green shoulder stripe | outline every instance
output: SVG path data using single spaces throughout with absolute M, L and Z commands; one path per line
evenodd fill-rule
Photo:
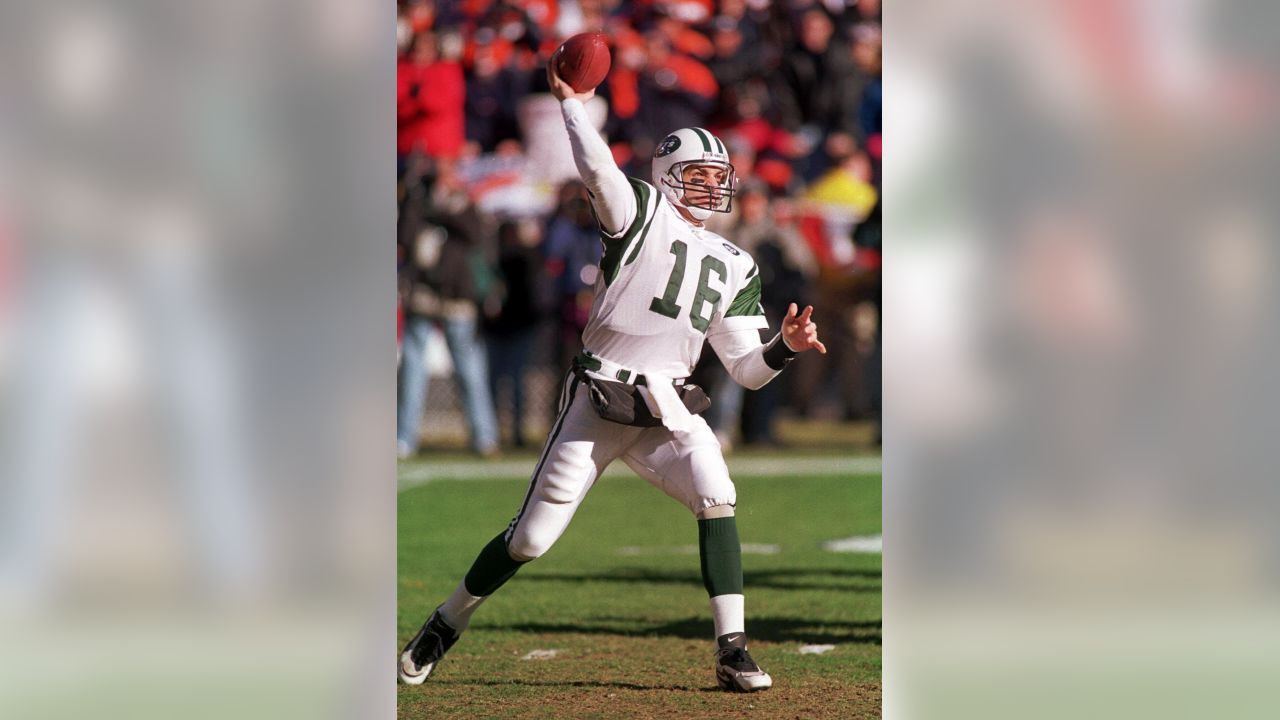
M 765 315 L 760 302 L 761 298 L 761 281 L 757 272 L 747 283 L 734 298 L 723 317 L 750 316 Z
M 609 238 L 602 233 L 601 238 L 604 245 L 604 251 L 600 267 L 604 273 L 606 286 L 610 285 L 616 277 L 622 264 L 622 260 L 628 248 L 651 220 L 650 203 L 652 188 L 645 182 L 632 178 L 628 178 L 636 198 L 637 208 L 636 216 L 624 234 L 618 238 Z
M 654 212 L 651 213 L 649 218 L 641 232 L 630 253 L 626 259 L 625 264 L 628 265 L 635 261 L 647 237 L 651 225 L 657 214 L 657 209 L 655 205 Z

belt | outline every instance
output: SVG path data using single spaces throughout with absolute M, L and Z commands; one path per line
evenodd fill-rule
M 642 386 L 648 384 L 643 374 L 623 366 L 584 350 L 576 356 L 574 361 L 579 367 L 607 378 L 616 380 L 623 383 Z M 678 387 L 685 384 L 685 378 L 673 379 L 673 384 Z

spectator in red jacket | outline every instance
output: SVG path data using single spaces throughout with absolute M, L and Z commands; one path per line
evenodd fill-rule
M 431 157 L 456 158 L 465 143 L 465 82 L 461 65 L 455 60 L 441 58 L 435 33 L 425 32 L 415 36 L 407 53 L 398 61 L 397 72 L 398 153 L 404 155 L 419 152 Z

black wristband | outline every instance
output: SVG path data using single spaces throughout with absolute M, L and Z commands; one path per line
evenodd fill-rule
M 775 370 L 781 370 L 785 368 L 788 363 L 796 357 L 797 353 L 789 348 L 782 339 L 780 332 L 766 345 L 763 354 L 763 358 L 767 366 Z

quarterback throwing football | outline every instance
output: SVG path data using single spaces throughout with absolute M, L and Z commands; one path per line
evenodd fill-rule
M 703 226 L 713 212 L 729 212 L 735 190 L 734 168 L 720 139 L 700 128 L 682 128 L 666 136 L 654 153 L 652 183 L 625 176 L 614 163 L 609 147 L 589 123 L 583 104 L 595 91 L 576 92 L 548 66 L 552 92 L 560 101 L 577 168 L 589 191 L 605 247 L 590 319 L 583 335 L 584 350 L 567 373 L 556 417 L 520 508 L 508 527 L 483 548 L 458 588 L 435 611 L 400 655 L 399 677 L 408 684 L 423 683 L 466 628 L 475 610 L 525 564 L 544 554 L 562 534 L 597 477 L 616 459 L 689 509 L 697 519 L 702 574 L 714 619 L 716 679 L 723 690 L 746 692 L 768 689 L 773 681 L 748 654 L 740 547 L 735 520 L 736 492 L 715 435 L 698 413 L 706 407 L 706 395 L 685 382 L 708 341 L 736 382 L 755 390 L 772 380 L 797 353 L 813 349 L 825 353 L 808 306 L 801 314 L 793 303 L 777 336 L 762 344 L 759 330 L 769 327 L 760 303 L 761 275 L 749 255 Z

